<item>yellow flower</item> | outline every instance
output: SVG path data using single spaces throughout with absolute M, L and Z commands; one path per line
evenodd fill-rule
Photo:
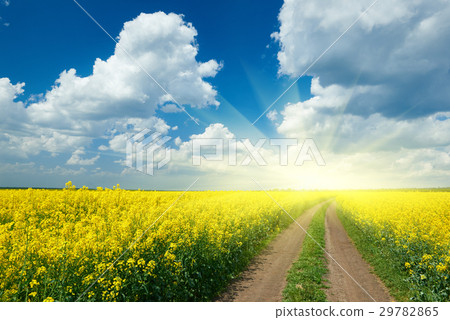
M 140 275 L 135 274 L 134 266 L 139 266 L 137 272 L 153 278 L 164 276 L 162 280 L 173 281 L 186 269 L 195 269 L 200 265 L 194 261 L 204 261 L 204 254 L 214 254 L 214 259 L 225 261 L 239 252 L 239 247 L 249 248 L 256 245 L 281 228 L 280 222 L 285 215 L 264 192 L 212 192 L 188 192 L 180 198 L 181 192 L 137 191 L 122 190 L 118 184 L 113 189 L 98 188 L 101 192 L 91 191 L 86 188 L 76 189 L 70 180 L 64 190 L 0 190 L 0 269 L 4 275 L 0 281 L 0 291 L 5 293 L 2 300 L 26 294 L 22 290 L 29 290 L 31 299 L 36 300 L 44 282 L 51 295 L 73 296 L 79 294 L 99 277 L 103 277 L 87 293 L 86 298 L 110 301 L 124 297 L 118 293 L 127 283 L 127 288 L 138 287 L 139 280 L 148 285 Z M 371 230 L 380 241 L 387 241 L 405 256 L 404 265 L 409 275 L 414 275 L 413 267 L 421 270 L 426 267 L 427 283 L 431 288 L 440 284 L 431 282 L 448 276 L 450 265 L 450 226 L 448 219 L 450 192 L 376 191 L 306 192 L 271 191 L 271 195 L 289 213 L 297 212 L 297 208 L 306 208 L 333 196 L 343 214 L 363 230 Z M 66 265 L 74 281 L 58 288 L 59 271 Z M 118 261 L 112 268 L 111 263 L 134 242 L 127 259 Z M 179 197 L 178 202 L 155 225 L 151 224 Z M 418 260 L 415 256 L 419 251 L 414 248 L 430 248 L 427 254 L 421 253 Z M 129 291 L 124 299 L 135 300 L 136 292 Z M 31 279 L 28 286 L 16 286 L 22 279 Z M 151 231 L 140 237 L 148 227 L 152 226 Z M 199 248 L 198 252 L 191 252 L 195 248 Z M 108 268 L 108 273 L 102 274 Z
M 432 259 L 433 258 L 432 255 L 428 254 L 425 254 L 424 256 L 423 254 L 422 261 L 426 262 Z
M 42 301 L 44 302 L 54 302 L 54 299 L 51 297 L 47 297 L 47 298 Z
M 445 272 L 447 270 L 447 266 L 442 264 L 443 263 L 441 263 L 437 265 L 436 268 L 438 272 Z
M 42 266 L 38 268 L 36 274 L 38 275 L 45 274 L 46 272 L 46 267 L 44 266 Z
M 30 282 L 30 288 L 34 288 L 32 287 L 37 286 L 39 285 L 39 282 L 34 279 Z
M 145 260 L 142 258 L 140 258 L 137 262 L 138 266 L 145 266 L 146 264 Z

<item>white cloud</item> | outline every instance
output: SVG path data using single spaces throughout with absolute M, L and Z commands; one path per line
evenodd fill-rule
M 192 168 L 192 162 L 193 140 L 196 139 L 221 139 L 226 140 L 235 138 L 234 134 L 226 127 L 220 123 L 214 123 L 205 128 L 204 132 L 197 134 L 191 135 L 188 140 L 183 142 L 178 136 L 174 141 L 178 149 L 171 149 L 172 160 L 169 165 L 170 168 L 178 168 L 183 167 Z M 213 162 L 212 166 L 218 167 L 218 162 Z M 200 169 L 198 168 L 193 168 L 194 169 Z
M 215 76 L 219 70 L 223 67 L 223 64 L 218 64 L 217 61 L 213 60 L 208 61 L 208 62 L 200 64 L 199 68 L 199 72 L 202 77 L 215 77 Z
M 267 118 L 273 122 L 275 122 L 278 118 L 278 112 L 274 109 L 272 110 L 271 110 L 266 114 Z
M 172 158 L 168 165 L 160 170 L 156 170 L 152 179 L 132 168 L 126 168 L 120 173 L 112 173 L 95 169 L 89 171 L 83 167 L 77 170 L 58 166 L 54 168 L 42 167 L 38 169 L 32 164 L 5 165 L 3 172 L 12 182 L 20 178 L 27 181 L 25 177 L 53 174 L 61 184 L 75 176 L 80 182 L 75 185 L 86 184 L 86 181 L 91 181 L 89 185 L 94 187 L 98 185 L 97 177 L 101 175 L 106 177 L 109 184 L 119 183 L 125 186 L 154 188 L 178 188 L 189 185 L 196 177 L 201 177 L 196 188 L 205 189 L 260 189 L 252 180 L 253 178 L 266 188 L 298 188 L 303 189 L 326 188 L 370 188 L 393 187 L 425 187 L 446 186 L 450 177 L 450 147 L 434 148 L 406 149 L 369 151 L 363 150 L 350 153 L 336 153 L 329 150 L 321 150 L 326 162 L 326 166 L 317 166 L 312 161 L 301 166 L 294 166 L 293 161 L 297 153 L 289 151 L 290 157 L 289 166 L 280 166 L 278 149 L 272 149 L 266 144 L 260 151 L 269 166 L 257 166 L 254 161 L 248 166 L 242 166 L 241 162 L 249 152 L 238 142 L 238 164 L 231 167 L 228 163 L 228 150 L 224 150 L 224 161 L 209 161 L 203 158 L 200 166 L 192 166 L 192 139 L 223 138 L 226 146 L 228 140 L 237 138 L 225 125 L 218 123 L 211 125 L 201 133 L 192 136 L 186 141 L 176 138 L 176 148 L 171 149 Z M 74 152 L 73 157 L 86 161 L 84 149 Z M 18 172 L 13 176 L 7 176 L 12 172 Z M 123 160 L 117 162 L 124 165 Z M 156 154 L 157 160 L 160 155 Z
M 63 134 L 57 131 L 43 130 L 36 130 L 36 136 L 21 136 L 4 133 L 4 135 L 9 141 L 9 147 L 11 150 L 15 150 L 18 155 L 38 155 L 41 151 L 45 151 L 49 152 L 53 155 L 60 153 L 72 152 L 75 149 L 88 145 L 92 141 L 88 137 Z M 39 134 L 39 132 L 45 132 L 45 134 Z
M 291 171 L 293 177 L 302 176 L 305 181 L 310 180 L 311 185 L 319 186 L 315 183 L 324 183 L 331 188 L 369 188 L 392 187 L 417 187 L 446 186 L 450 173 L 450 112 L 440 112 L 412 119 L 404 119 L 388 118 L 378 113 L 363 117 L 358 115 L 344 113 L 350 90 L 338 85 L 322 87 L 318 79 L 312 79 L 312 90 L 315 96 L 307 101 L 286 105 L 280 113 L 282 118 L 277 130 L 286 137 L 300 139 L 313 138 L 326 161 L 326 167 L 318 169 L 313 167 L 309 173 L 299 174 L 299 167 Z M 319 178 L 314 182 L 314 175 L 329 179 L 321 182 Z M 353 90 L 364 90 L 364 88 L 356 88 Z
M 298 148 L 289 149 L 289 166 L 279 166 L 279 150 L 270 147 L 267 142 L 259 151 L 269 165 L 259 167 L 253 160 L 250 166 L 242 166 L 241 161 L 249 154 L 238 138 L 237 151 L 237 165 L 229 165 L 228 160 L 230 155 L 227 146 L 229 139 L 236 139 L 235 135 L 223 124 L 217 123 L 211 125 L 202 133 L 190 136 L 189 140 L 183 142 L 177 137 L 176 141 L 177 149 L 171 149 L 172 158 L 164 172 L 156 172 L 156 175 L 172 176 L 185 175 L 184 181 L 188 184 L 191 178 L 201 176 L 204 188 L 215 189 L 259 189 L 251 179 L 254 178 L 264 186 L 271 188 L 335 188 L 339 189 L 346 188 L 420 187 L 445 186 L 450 176 L 450 147 L 424 148 L 409 149 L 401 147 L 387 150 L 382 148 L 374 151 L 366 148 L 348 153 L 338 152 L 318 146 L 326 162 L 326 166 L 318 166 L 313 162 L 308 162 L 301 166 L 294 166 L 295 159 L 298 154 Z M 192 161 L 192 144 L 194 139 L 220 138 L 224 140 L 223 160 L 207 160 L 202 158 L 200 166 L 193 166 Z M 305 137 L 297 136 L 292 132 L 293 136 L 301 143 Z M 364 139 L 358 142 L 361 146 L 365 143 L 373 143 Z M 205 154 L 214 153 L 214 150 L 206 150 Z M 124 170 L 123 175 L 129 174 L 131 170 Z M 415 123 L 412 128 L 417 128 Z
M 235 138 L 235 136 L 224 124 L 220 123 L 215 123 L 208 126 L 203 133 L 191 135 L 190 139 L 200 139 L 217 138 L 230 139 Z
M 450 86 L 450 48 L 447 40 L 450 36 L 450 2 L 446 0 L 430 1 L 420 0 L 414 1 L 401 0 L 392 2 L 378 1 L 307 73 L 313 76 L 311 87 L 312 98 L 302 102 L 286 104 L 280 112 L 282 118 L 275 125 L 279 133 L 292 138 L 313 138 L 325 158 L 327 166 L 321 170 L 330 187 L 367 187 L 446 186 L 450 173 L 450 91 L 446 89 Z M 281 45 L 278 55 L 280 74 L 298 77 L 354 21 L 371 4 L 371 0 L 345 0 L 329 1 L 285 0 L 279 15 L 280 29 L 271 36 Z M 313 167 L 311 174 L 319 174 Z
M 0 127 L 3 129 L 17 129 L 18 126 L 22 128 L 22 123 L 27 122 L 27 115 L 24 104 L 21 102 L 16 102 L 14 101 L 19 95 L 23 94 L 24 90 L 23 88 L 25 84 L 23 83 L 18 83 L 13 85 L 8 78 L 0 78 Z
M 3 166 L 0 166 L 0 173 L 5 174 L 13 172 L 17 174 L 35 174 L 36 172 L 35 163 L 33 162 L 17 162 L 15 163 L 6 163 L 1 165 Z
M 171 160 L 168 166 L 169 170 L 176 171 L 182 168 L 191 172 L 214 175 L 218 173 L 225 173 L 242 177 L 251 177 L 251 173 L 255 176 L 259 175 L 261 168 L 249 151 L 256 151 L 254 155 L 259 158 L 258 153 L 267 165 L 264 170 L 274 171 L 268 167 L 272 166 L 276 169 L 280 162 L 279 147 L 270 146 L 270 140 L 266 139 L 260 148 L 253 148 L 258 144 L 259 140 L 245 137 L 239 138 L 227 127 L 221 123 L 215 123 L 208 126 L 202 133 L 191 135 L 187 141 L 182 141 L 178 136 L 175 140 L 175 145 L 179 148 L 171 149 Z M 199 166 L 193 165 L 194 161 L 193 154 L 194 142 L 201 146 L 200 151 L 202 158 Z M 290 158 L 293 164 L 301 146 L 296 149 L 291 147 Z M 236 151 L 230 150 L 230 144 L 235 144 Z M 213 156 L 214 160 L 209 160 L 205 158 L 209 156 Z
M 446 0 L 429 1 L 425 0 L 400 0 L 396 1 L 378 1 L 307 73 L 320 78 L 324 85 L 338 84 L 347 88 L 358 86 L 365 86 L 365 92 L 354 92 L 345 112 L 362 115 L 378 112 L 388 117 L 399 116 L 411 118 L 430 114 L 440 111 L 450 111 L 450 93 L 447 89 L 450 85 L 449 72 L 450 68 L 448 39 L 450 38 L 450 2 Z M 279 43 L 281 48 L 278 54 L 280 73 L 296 77 L 302 73 L 371 4 L 373 0 L 338 0 L 332 1 L 286 0 L 279 14 L 280 30 L 272 35 Z
M 148 76 L 146 72 L 153 76 L 159 84 L 183 104 L 188 104 L 194 107 L 204 107 L 208 105 L 219 105 L 215 98 L 216 92 L 209 83 L 202 81 L 205 74 L 205 64 L 195 61 L 198 49 L 195 45 L 196 29 L 190 24 L 184 22 L 181 16 L 172 13 L 167 15 L 161 12 L 151 14 L 142 14 L 132 21 L 126 22 L 119 36 L 118 44 L 113 55 L 105 61 L 97 59 L 93 68 L 93 74 L 87 77 L 79 77 L 73 68 L 62 73 L 51 91 L 47 93 L 42 101 L 29 106 L 29 111 L 35 123 L 58 128 L 62 125 L 77 128 L 76 122 L 88 120 L 103 120 L 128 117 L 145 118 L 152 116 L 157 105 L 169 99 L 164 91 Z M 209 66 L 209 77 L 213 71 L 217 72 L 220 66 L 213 61 L 205 63 Z M 131 59 L 121 48 L 131 55 Z
M 105 61 L 97 59 L 93 67 L 93 73 L 85 77 L 78 76 L 75 69 L 64 70 L 51 90 L 35 99 L 30 99 L 28 105 L 14 101 L 23 91 L 24 83 L 13 84 L 6 78 L 0 79 L 0 126 L 4 140 L 8 139 L 12 149 L 34 155 L 42 151 L 47 151 L 53 153 L 66 152 L 89 146 L 93 139 L 113 137 L 111 150 L 120 150 L 119 142 L 125 132 L 134 132 L 147 128 L 166 134 L 170 127 L 164 121 L 154 116 L 157 106 L 166 104 L 170 99 L 164 91 L 142 70 L 141 66 L 159 82 L 178 102 L 192 107 L 201 108 L 211 105 L 218 106 L 215 89 L 209 83 L 204 81 L 203 77 L 213 77 L 222 66 L 215 61 L 200 62 L 196 60 L 198 49 L 195 39 L 197 31 L 191 24 L 184 21 L 182 15 L 158 13 L 140 14 L 137 18 L 125 23 L 119 35 L 114 54 Z M 132 59 L 119 48 L 125 49 L 133 58 Z
M 169 104 L 165 104 L 161 107 L 161 111 L 165 113 L 178 113 L 183 112 L 182 109 L 175 104 L 171 103 L 167 103 Z
M 116 152 L 125 153 L 126 149 L 126 142 L 128 138 L 129 137 L 125 134 L 117 134 L 119 135 L 115 135 L 109 142 L 109 149 L 110 149 Z
M 85 166 L 92 165 L 98 160 L 100 156 L 98 155 L 95 156 L 91 158 L 83 158 L 86 152 L 85 152 L 84 148 L 79 148 L 73 152 L 71 157 L 70 157 L 66 163 L 66 164 L 71 165 L 78 165 Z
M 93 74 L 87 77 L 79 77 L 73 68 L 62 73 L 51 91 L 47 93 L 41 102 L 30 104 L 29 110 L 34 122 L 41 125 L 58 128 L 62 126 L 77 129 L 93 129 L 85 127 L 81 128 L 76 123 L 80 121 L 93 120 L 97 121 L 120 117 L 148 118 L 154 114 L 156 106 L 169 100 L 167 94 L 148 76 L 147 71 L 164 88 L 182 104 L 188 104 L 194 107 L 204 107 L 208 105 L 219 105 L 215 98 L 216 92 L 209 83 L 202 81 L 205 74 L 205 64 L 195 61 L 198 49 L 194 43 L 197 32 L 191 24 L 185 23 L 180 15 L 159 12 L 152 14 L 142 14 L 132 21 L 126 22 L 119 36 L 118 44 L 113 55 L 105 61 L 97 59 L 93 68 Z M 210 76 L 220 68 L 213 60 L 207 63 Z M 121 48 L 131 55 L 131 59 Z
M 117 121 L 114 126 L 114 129 L 110 131 L 114 134 L 109 138 L 109 147 L 103 146 L 102 149 L 106 150 L 110 150 L 121 153 L 125 153 L 127 139 L 133 135 L 145 129 L 149 129 L 155 132 L 158 132 L 164 135 L 168 134 L 170 127 L 161 119 L 156 117 L 152 117 L 148 119 L 130 118 L 131 119 Z
M 317 79 L 312 80 L 312 92 L 316 95 L 307 101 L 286 105 L 281 113 L 283 117 L 281 124 L 277 128 L 279 132 L 288 137 L 303 138 L 314 138 L 319 147 L 326 148 L 334 152 L 354 152 L 388 150 L 431 148 L 435 148 L 450 145 L 450 112 L 441 112 L 426 116 L 407 120 L 403 119 L 387 118 L 379 113 L 375 113 L 365 117 L 357 115 L 348 114 L 344 112 L 346 103 L 349 98 L 349 89 L 335 85 L 328 87 L 322 87 Z

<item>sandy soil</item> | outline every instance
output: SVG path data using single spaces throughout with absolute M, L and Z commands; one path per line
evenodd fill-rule
M 336 213 L 335 203 L 330 205 L 327 211 L 325 227 L 326 227 L 326 250 L 342 267 L 342 268 L 327 255 L 328 261 L 329 272 L 327 276 L 329 288 L 326 292 L 328 301 L 339 302 L 378 301 L 393 301 L 393 299 L 384 285 L 372 272 L 371 266 L 363 260 L 361 256 L 348 236 Z M 350 276 L 343 270 L 344 268 L 350 275 Z
M 296 223 L 292 223 L 289 227 L 282 232 L 270 243 L 266 249 L 251 262 L 248 268 L 237 278 L 232 282 L 226 292 L 215 301 L 257 302 L 276 302 L 282 300 L 282 291 L 286 285 L 286 275 L 292 264 L 298 257 L 305 237 L 305 233 Z M 314 214 L 324 203 L 321 203 L 303 213 L 296 221 L 306 230 L 310 223 Z

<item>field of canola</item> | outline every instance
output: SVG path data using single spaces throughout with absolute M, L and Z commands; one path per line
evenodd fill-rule
M 351 219 L 355 224 L 367 237 L 371 237 L 379 249 L 395 259 L 400 261 L 402 270 L 407 276 L 408 285 L 410 290 L 409 297 L 416 301 L 450 301 L 450 192 L 424 191 L 356 191 L 354 192 L 341 192 L 337 198 L 342 213 Z
M 69 182 L 64 190 L 0 190 L 0 301 L 109 301 L 198 301 L 211 300 L 224 288 L 231 278 L 240 272 L 270 236 L 288 225 L 290 220 L 264 192 L 187 192 L 153 225 L 154 221 L 181 196 L 182 192 L 129 191 L 118 188 L 91 190 L 85 188 L 77 189 Z M 326 198 L 327 194 L 322 192 L 274 192 L 270 194 L 289 212 L 297 216 L 306 208 Z M 139 240 L 123 257 L 90 288 L 89 287 L 134 240 Z M 148 228 L 148 232 L 141 238 L 142 233 Z
M 118 188 L 90 190 L 86 188 L 77 189 L 69 182 L 64 190 L 0 190 L 0 301 L 121 301 L 204 301 L 213 299 L 236 276 L 271 237 L 290 223 L 291 219 L 262 191 L 186 192 L 129 191 Z M 271 196 L 295 217 L 308 208 L 335 195 L 340 212 L 374 243 L 378 251 L 400 262 L 401 272 L 406 275 L 411 299 L 418 301 L 450 301 L 450 192 L 386 191 L 316 192 L 270 191 Z M 103 275 L 104 271 L 136 240 L 134 245 Z

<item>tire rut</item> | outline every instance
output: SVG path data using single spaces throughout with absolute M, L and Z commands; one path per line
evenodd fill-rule
M 327 258 L 329 271 L 327 278 L 329 287 L 326 291 L 327 301 L 338 302 L 387 301 L 393 301 L 393 298 L 390 296 L 386 287 L 376 275 L 372 273 L 372 268 L 362 257 L 348 236 L 343 226 L 336 213 L 336 204 L 334 201 L 327 210 L 325 225 L 326 232 L 325 236 L 327 252 L 343 267 L 341 268 L 328 255 Z M 351 276 L 347 275 L 345 269 Z M 352 281 L 351 277 L 355 278 Z
M 246 270 L 237 278 L 233 280 L 228 288 L 216 301 L 255 302 L 275 302 L 282 301 L 282 292 L 286 285 L 286 276 L 288 271 L 293 263 L 298 257 L 306 234 L 294 221 L 288 228 L 283 231 L 256 257 L 251 262 Z M 325 202 L 323 202 L 305 211 L 296 221 L 306 230 L 317 210 L 323 206 Z

